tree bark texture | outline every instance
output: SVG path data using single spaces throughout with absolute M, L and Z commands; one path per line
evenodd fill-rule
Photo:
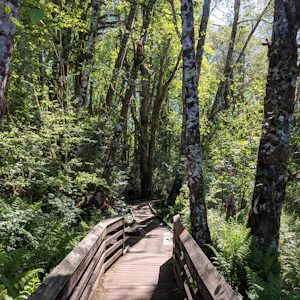
M 185 94 L 184 91 L 182 95 L 183 99 L 183 110 L 182 133 L 182 139 L 181 144 L 179 161 L 175 176 L 171 190 L 168 196 L 167 202 L 171 205 L 174 205 L 177 197 L 179 194 L 183 184 L 186 179 L 185 171 L 186 165 L 186 136 L 185 138 L 186 116 Z M 204 48 L 206 36 L 207 26 L 209 18 L 211 0 L 205 0 L 202 11 L 202 17 L 199 29 L 199 37 L 197 47 L 196 56 L 197 76 L 197 80 L 199 83 L 199 80 L 201 69 L 204 52 Z
M 211 244 L 210 232 L 208 227 L 207 212 L 205 201 L 204 178 L 203 174 L 201 153 L 200 144 L 199 117 L 197 74 L 196 67 L 196 61 L 194 45 L 194 27 L 193 4 L 192 0 L 181 0 L 182 36 L 183 62 L 185 96 L 186 106 L 186 132 L 187 154 L 188 180 L 191 220 L 193 237 L 198 244 L 207 254 L 207 251 L 205 244 Z
M 13 41 L 15 33 L 16 25 L 9 19 L 10 15 L 17 19 L 20 5 L 20 0 L 14 0 L 10 1 L 0 1 L 0 126 L 1 126 L 5 112 L 6 112 L 7 104 L 5 98 L 5 91 L 8 75 L 9 65 L 12 55 Z M 4 9 L 7 5 L 10 9 L 10 13 L 6 13 Z
M 297 65 L 297 46 L 296 37 L 300 22 L 300 6 L 299 1 L 293 0 L 284 1 L 280 0 L 276 0 L 275 4 L 272 41 L 268 52 L 269 60 L 269 67 L 264 104 L 264 118 L 262 128 L 262 134 L 259 148 L 256 177 L 251 210 L 249 216 L 248 225 L 251 229 L 251 233 L 253 234 L 262 253 L 266 253 L 270 248 L 274 251 L 278 251 L 280 220 L 282 207 L 285 197 L 285 191 L 287 176 L 287 169 L 288 149 L 290 133 L 290 122 L 294 111 L 296 80 L 299 73 L 299 68 Z

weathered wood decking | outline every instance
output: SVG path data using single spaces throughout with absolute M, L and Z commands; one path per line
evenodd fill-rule
M 147 202 L 134 204 L 132 210 L 135 218 L 139 224 L 141 229 L 141 235 L 136 237 L 130 237 L 127 242 L 130 246 L 129 252 L 118 260 L 105 274 L 101 284 L 96 289 L 93 300 L 155 300 L 170 299 L 175 300 L 180 299 L 177 287 L 174 279 L 171 262 L 173 246 L 173 237 L 171 232 L 162 224 L 160 220 L 151 213 Z

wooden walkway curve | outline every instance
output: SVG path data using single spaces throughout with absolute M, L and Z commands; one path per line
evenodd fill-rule
M 179 292 L 176 286 L 172 269 L 173 234 L 163 224 L 157 217 L 152 214 L 147 202 L 137 202 L 132 207 L 132 211 L 135 218 L 139 225 L 141 233 L 138 237 L 130 237 L 127 242 L 130 247 L 128 253 L 120 258 L 104 275 L 103 279 L 96 290 L 93 300 L 180 300 Z

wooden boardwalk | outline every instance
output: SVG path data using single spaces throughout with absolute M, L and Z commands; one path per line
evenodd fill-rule
M 105 274 L 101 283 L 97 288 L 93 300 L 180 300 L 179 293 L 174 280 L 171 261 L 173 245 L 173 235 L 161 222 L 158 218 L 154 216 L 148 206 L 148 202 L 140 202 L 133 205 L 132 209 L 134 216 L 140 227 L 141 235 L 136 237 L 130 237 L 127 242 L 130 247 L 129 252 L 118 260 Z

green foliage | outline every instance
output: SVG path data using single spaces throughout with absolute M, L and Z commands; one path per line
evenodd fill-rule
M 300 259 L 299 255 L 300 241 L 300 223 L 299 219 L 296 214 L 289 215 L 283 212 L 281 224 L 280 241 L 280 249 L 279 247 L 280 255 L 279 259 L 282 267 L 282 272 L 285 282 L 293 292 L 300 294 Z
M 231 286 L 236 286 L 245 280 L 243 277 L 245 260 L 250 253 L 250 248 L 251 240 L 249 237 L 249 229 L 243 225 L 236 222 L 231 218 L 228 223 L 214 211 L 210 211 L 209 220 L 210 227 L 211 229 L 212 239 L 214 247 L 211 247 L 215 255 L 214 262 L 221 274 Z
M 293 218 L 285 216 L 281 230 L 281 249 L 278 263 L 277 260 L 279 254 L 269 252 L 262 256 L 257 249 L 254 240 L 249 234 L 249 230 L 246 226 L 231 218 L 228 222 L 216 212 L 211 210 L 209 214 L 209 222 L 212 235 L 213 245 L 211 247 L 214 253 L 214 264 L 218 270 L 225 279 L 235 290 L 243 295 L 247 299 L 298 299 L 299 295 L 299 262 L 296 248 L 299 240 L 297 235 L 293 235 L 294 230 L 299 233 L 298 224 L 292 228 L 290 227 L 294 220 Z
M 131 111 L 128 115 L 126 132 L 122 133 L 116 164 L 112 171 L 113 182 L 109 187 L 102 175 L 112 137 L 118 118 L 137 47 L 141 42 L 143 3 L 139 3 L 113 102 L 110 108 L 104 108 L 104 102 L 118 53 L 121 35 L 126 31 L 125 23 L 130 7 L 130 1 L 99 1 L 99 19 L 94 53 L 88 53 L 91 16 L 91 1 L 44 1 L 23 0 L 20 10 L 20 21 L 15 38 L 7 94 L 8 112 L 0 132 L 0 293 L 0 299 L 25 299 L 51 270 L 100 219 L 119 213 L 124 214 L 126 223 L 135 226 L 127 204 L 122 201 L 126 198 L 136 199 L 139 195 L 139 146 L 140 130 L 133 115 L 138 119 L 143 81 L 139 72 L 132 101 Z M 267 67 L 267 47 L 261 47 L 261 39 L 269 37 L 270 27 L 266 21 L 258 29 L 258 33 L 252 37 L 244 57 L 234 70 L 230 109 L 219 112 L 211 131 L 208 117 L 216 90 L 221 77 L 229 41 L 232 20 L 229 13 L 223 25 L 209 24 L 199 86 L 200 129 L 203 140 L 203 156 L 207 206 L 219 212 L 211 211 L 209 216 L 216 266 L 229 283 L 246 298 L 257 299 L 296 299 L 299 292 L 299 222 L 296 217 L 300 212 L 299 176 L 288 181 L 285 207 L 287 214 L 282 217 L 280 260 L 281 271 L 273 268 L 274 256 L 270 255 L 260 260 L 255 255 L 255 248 L 244 223 L 251 201 L 263 109 L 262 105 Z M 182 73 L 179 69 L 163 102 L 154 159 L 154 194 L 164 199 L 168 196 L 179 161 L 182 125 Z M 149 72 L 148 120 L 150 124 L 161 63 L 161 52 L 167 39 L 171 39 L 163 81 L 168 79 L 181 48 L 180 40 L 175 31 L 175 22 L 169 1 L 157 2 L 145 46 L 143 67 Z M 174 207 L 157 207 L 168 222 L 177 213 L 182 214 L 184 226 L 190 231 L 188 187 L 183 185 Z M 292 175 L 300 169 L 299 106 L 291 124 L 291 152 L 289 168 Z M 80 205 L 91 198 L 97 186 L 103 186 L 109 191 L 108 200 L 112 205 L 106 214 L 101 214 L 92 207 L 82 210 Z M 83 72 L 90 67 L 89 106 L 77 107 L 78 94 Z M 251 1 L 242 8 L 241 20 L 254 20 L 266 1 Z M 242 21 L 239 26 L 234 58 L 237 56 L 253 26 L 253 21 Z M 227 223 L 221 215 L 225 213 L 225 202 L 233 194 L 238 215 Z M 199 23 L 203 1 L 195 1 L 196 27 Z M 179 16 L 180 2 L 174 1 L 178 26 L 182 30 Z M 4 10 L 18 26 L 19 21 L 11 17 L 11 8 L 4 5 Z M 93 56 L 93 66 L 86 66 L 87 58 Z M 271 16 L 271 9 L 264 19 Z M 217 1 L 217 8 L 223 1 Z
M 40 9 L 34 8 L 36 9 L 31 9 L 30 11 L 30 15 L 32 24 L 36 24 L 40 22 L 43 19 L 44 15 L 44 11 Z

